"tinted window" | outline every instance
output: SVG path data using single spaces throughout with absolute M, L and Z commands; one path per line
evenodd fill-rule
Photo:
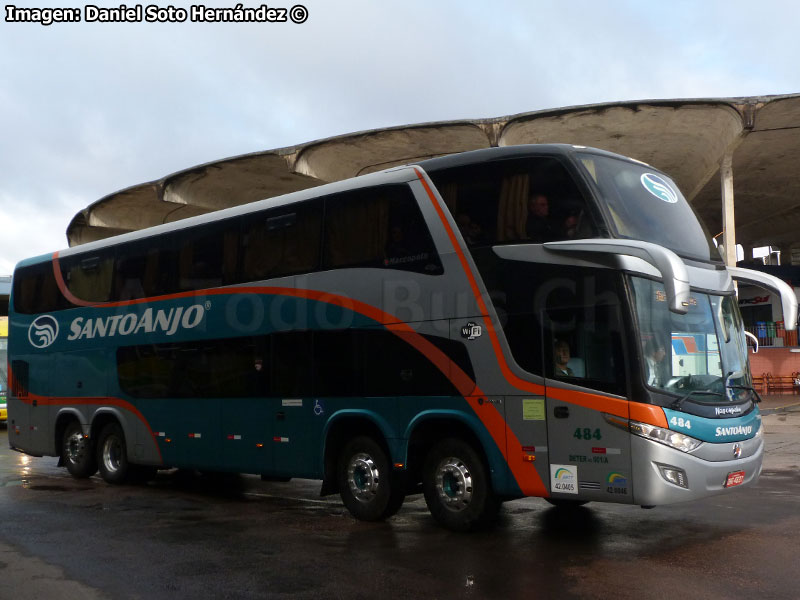
M 705 260 L 721 261 L 720 255 L 707 231 L 673 181 L 665 175 L 653 172 L 652 168 L 624 160 L 592 154 L 583 154 L 580 159 L 587 171 L 597 184 L 603 196 L 617 237 L 642 240 L 658 244 L 668 248 L 680 255 Z
M 222 222 L 185 230 L 177 233 L 178 247 L 178 291 L 185 291 L 216 287 L 233 284 L 236 280 L 237 257 L 239 238 L 238 226 L 235 221 L 228 220 Z
M 539 157 L 498 161 L 455 168 L 433 173 L 431 177 L 453 216 L 468 246 L 479 247 L 501 243 L 529 242 L 536 243 L 565 239 L 594 237 L 596 229 L 583 197 L 566 168 L 555 158 Z
M 349 329 L 336 331 L 315 331 L 313 335 L 314 343 L 313 359 L 314 367 L 314 394 L 318 396 L 358 396 L 362 394 L 363 366 L 363 352 L 360 346 L 361 338 L 361 332 Z
M 461 395 L 446 375 L 428 358 L 411 345 L 393 333 L 385 330 L 366 332 L 364 348 L 364 375 L 366 396 L 457 396 Z M 463 344 L 440 339 L 439 346 L 459 356 L 453 361 L 463 361 Z M 470 375 L 472 370 L 470 364 L 465 370 Z
M 310 331 L 293 331 L 272 334 L 272 354 L 273 358 L 272 377 L 272 390 L 274 395 L 285 397 L 307 397 L 313 395 L 312 348 L 312 339 Z
M 531 373 L 565 380 L 579 385 L 622 395 L 626 393 L 623 341 L 625 329 L 622 322 L 623 295 L 620 274 L 613 271 L 502 260 L 498 259 L 496 265 L 497 274 L 491 291 L 512 353 L 517 363 Z
M 106 248 L 95 251 L 60 258 L 59 263 L 63 280 L 72 295 L 77 299 L 87 302 L 106 302 L 112 297 L 112 283 L 114 271 L 114 248 Z
M 115 299 L 121 301 L 145 297 L 153 297 L 177 292 L 177 254 L 173 237 L 166 235 L 160 235 L 142 240 L 121 245 L 118 250 L 115 278 Z
M 365 267 L 388 268 L 414 271 L 432 274 L 442 273 L 442 268 L 427 227 L 411 190 L 405 185 L 370 188 L 329 197 L 325 202 L 324 268 Z
M 232 397 L 266 396 L 269 389 L 269 350 L 264 338 L 237 338 L 233 339 L 209 340 L 171 344 L 145 345 L 119 348 L 117 352 L 118 376 L 121 390 L 134 397 L 154 398 L 217 397 L 221 398 Z
M 244 220 L 242 246 L 242 262 L 241 281 L 255 281 L 317 270 L 319 266 L 322 216 L 322 201 L 314 201 L 248 215 Z
M 53 262 L 47 262 L 20 268 L 15 273 L 13 279 L 14 308 L 16 312 L 23 314 L 31 314 L 59 310 L 71 307 L 71 304 L 64 299 L 57 285 L 53 270 Z
M 348 330 L 327 331 L 292 331 L 263 336 L 124 347 L 117 350 L 118 377 L 121 389 L 131 396 L 144 398 L 231 397 L 267 396 L 283 397 L 338 396 L 460 396 L 450 380 L 428 358 L 402 339 L 387 330 Z M 466 350 L 460 342 L 430 337 L 432 341 L 471 377 L 473 372 Z

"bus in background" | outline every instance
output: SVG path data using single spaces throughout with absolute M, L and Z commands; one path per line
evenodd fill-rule
M 6 424 L 7 419 L 7 370 L 8 316 L 0 316 L 0 423 Z
M 7 360 L 8 312 L 9 296 L 11 288 L 11 277 L 0 277 L 0 423 L 5 424 L 7 419 Z
M 761 470 L 764 438 L 732 279 L 747 280 L 782 294 L 786 323 L 796 323 L 797 301 L 784 283 L 763 274 L 725 267 L 711 239 L 670 177 L 645 164 L 599 150 L 562 144 L 488 149 L 433 159 L 23 260 L 15 271 L 10 314 L 9 442 L 12 448 L 37 456 L 57 456 L 75 478 L 99 474 L 112 485 L 170 467 L 321 479 L 323 495 L 338 492 L 352 515 L 363 520 L 385 519 L 400 509 L 406 495 L 422 491 L 432 516 L 445 527 L 464 531 L 492 520 L 503 501 L 534 495 L 566 507 L 597 500 L 650 506 L 694 499 L 756 482 Z

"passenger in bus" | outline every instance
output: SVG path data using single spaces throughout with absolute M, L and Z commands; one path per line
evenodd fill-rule
M 578 209 L 571 209 L 563 221 L 561 231 L 561 238 L 567 240 L 578 238 L 578 229 L 580 221 L 580 213 Z
M 666 383 L 669 377 L 665 360 L 666 354 L 664 346 L 655 336 L 646 340 L 644 346 L 645 357 L 648 371 L 647 376 L 647 384 L 654 387 L 663 387 Z
M 385 246 L 386 256 L 389 259 L 395 259 L 409 256 L 411 252 L 406 242 L 404 231 L 400 225 L 395 224 L 389 227 L 389 238 Z
M 457 225 L 468 246 L 480 245 L 484 240 L 481 226 L 466 213 L 460 213 L 456 218 Z
M 554 377 L 561 377 L 566 376 L 573 377 L 574 375 L 573 370 L 567 365 L 571 357 L 569 344 L 565 340 L 557 339 L 554 345 Z
M 535 243 L 540 243 L 551 241 L 557 237 L 557 233 L 554 228 L 550 220 L 550 213 L 549 200 L 545 194 L 535 191 L 529 195 L 528 204 L 528 215 L 526 223 L 526 234 L 529 239 Z

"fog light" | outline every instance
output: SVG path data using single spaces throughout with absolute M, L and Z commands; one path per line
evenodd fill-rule
M 657 464 L 658 467 L 663 478 L 668 482 L 683 488 L 688 489 L 688 480 L 685 471 L 673 466 Z

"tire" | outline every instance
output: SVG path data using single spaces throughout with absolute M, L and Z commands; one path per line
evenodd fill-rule
M 426 503 L 431 514 L 436 521 L 447 529 L 461 532 L 473 530 L 491 522 L 496 518 L 501 503 L 492 490 L 487 468 L 480 454 L 469 443 L 457 438 L 451 438 L 444 440 L 435 446 L 426 457 L 423 474 L 423 489 Z
M 78 421 L 73 420 L 68 423 L 62 438 L 61 456 L 63 462 L 71 476 L 78 479 L 89 478 L 97 472 L 98 467 L 92 440 L 84 435 L 81 425 Z
M 337 467 L 337 477 L 342 501 L 354 518 L 365 521 L 381 521 L 395 514 L 400 508 L 405 498 L 405 494 L 398 477 L 392 473 L 390 462 L 386 453 L 379 443 L 369 436 L 361 436 L 349 441 L 340 455 Z
M 126 482 L 131 472 L 131 466 L 128 462 L 125 437 L 121 427 L 118 423 L 114 422 L 104 426 L 98 439 L 97 448 L 97 462 L 100 474 L 104 481 L 110 484 L 118 485 Z

